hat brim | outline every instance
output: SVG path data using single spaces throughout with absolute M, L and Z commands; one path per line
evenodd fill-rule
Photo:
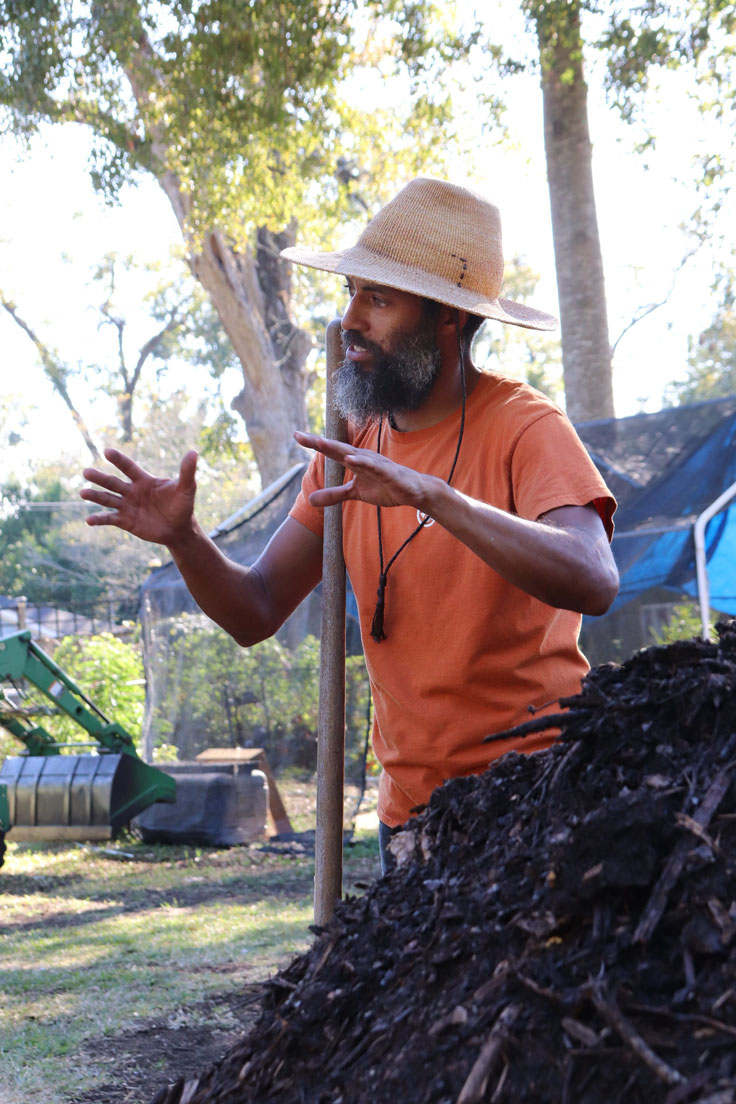
M 458 287 L 438 277 L 379 255 L 357 244 L 349 249 L 337 252 L 317 252 L 294 246 L 282 250 L 280 255 L 289 261 L 319 270 L 375 281 L 380 284 L 439 302 L 486 318 L 521 327 L 542 331 L 557 330 L 558 322 L 555 317 L 522 304 L 501 298 L 490 300 L 472 291 Z

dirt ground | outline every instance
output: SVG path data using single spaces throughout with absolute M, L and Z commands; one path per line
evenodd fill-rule
M 220 1060 L 249 1029 L 261 1012 L 268 982 L 253 982 L 251 967 L 242 961 L 223 961 L 219 967 L 206 966 L 210 992 L 171 1013 L 146 1017 L 142 1008 L 134 1029 L 90 1039 L 73 1057 L 78 1066 L 102 1067 L 105 1073 L 88 1089 L 65 1098 L 68 1104 L 146 1104 L 154 1095 L 183 1075 L 194 1074 Z M 265 871 L 273 864 L 279 879 L 269 887 L 264 878 L 263 894 L 291 900 L 311 894 L 312 876 L 309 861 L 314 849 L 315 786 L 312 780 L 302 783 L 292 780 L 279 784 L 295 829 L 293 840 L 269 838 L 257 847 L 262 854 L 258 868 Z M 2 887 L 17 897 L 46 892 L 49 896 L 48 908 L 34 907 L 33 917 L 20 915 L 0 927 L 0 935 L 27 931 L 31 937 L 52 938 L 55 932 L 68 937 L 68 929 L 79 923 L 79 917 L 66 907 L 60 908 L 54 897 L 68 892 L 73 881 L 83 896 L 84 876 L 75 874 L 26 874 L 14 871 L 12 861 L 4 866 Z M 178 881 L 170 888 L 105 889 L 104 913 L 108 917 L 158 907 L 174 906 L 185 910 L 212 903 L 219 893 L 228 904 L 237 903 L 242 889 L 233 879 L 223 851 L 223 884 Z M 378 869 L 376 849 L 364 842 L 358 847 L 346 849 L 345 891 L 354 895 L 375 878 Z M 371 830 L 375 819 L 375 796 L 371 788 L 362 805 L 357 827 Z M 212 969 L 222 976 L 222 990 L 211 991 Z M 99 915 L 94 906 L 83 914 L 83 924 Z M 273 973 L 290 958 L 283 954 L 273 967 Z M 347 793 L 349 810 L 355 809 L 356 795 Z M 199 967 L 191 965 L 187 972 L 196 974 Z M 6 1103 L 0 1086 L 0 1104 Z
M 223 992 L 182 1010 L 183 1017 L 209 1021 L 202 1027 L 185 1026 L 172 1028 L 167 1021 L 157 1020 L 143 1021 L 136 1031 L 94 1041 L 87 1048 L 89 1058 L 109 1064 L 110 1076 L 90 1091 L 72 1098 L 68 1104 L 143 1104 L 160 1088 L 182 1076 L 189 1076 L 216 1062 L 229 1050 L 257 1019 L 264 990 L 263 984 L 246 987 L 239 993 Z M 211 1026 L 214 1020 L 221 1026 Z
M 135 1031 L 90 1041 L 85 1050 L 90 1061 L 109 1064 L 110 1074 L 90 1091 L 72 1096 L 67 1104 L 147 1104 L 160 1089 L 182 1077 L 193 1076 L 216 1063 L 246 1034 L 258 1019 L 270 983 L 270 979 L 261 983 L 245 985 L 235 993 L 228 989 L 181 1009 L 181 1025 L 172 1027 L 170 1019 L 143 1019 Z M 375 861 L 368 859 L 351 865 L 350 873 L 346 873 L 346 892 L 360 891 L 377 874 Z M 176 900 L 180 906 L 192 906 L 211 897 L 212 890 L 208 885 L 176 888 Z M 222 975 L 240 972 L 242 966 L 236 962 L 221 966 Z M 310 850 L 310 833 L 303 833 L 294 846 Z M 51 930 L 60 922 L 49 916 L 47 926 Z M 290 845 L 270 844 L 283 853 Z M 137 902 L 130 901 L 128 907 L 138 908 Z M 167 894 L 161 894 L 161 903 L 165 903 Z M 201 1026 L 193 1026 L 192 1021 L 202 1021 Z

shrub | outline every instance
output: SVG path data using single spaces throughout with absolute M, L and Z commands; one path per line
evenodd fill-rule
M 176 745 L 181 759 L 190 759 L 209 746 L 264 747 L 272 766 L 290 766 L 312 771 L 316 764 L 319 688 L 319 640 L 307 635 L 293 652 L 273 637 L 245 650 L 226 634 L 197 616 L 183 615 L 158 624 L 149 674 L 154 710 L 154 741 Z M 348 657 L 346 664 L 347 759 L 351 770 L 361 762 L 370 704 L 369 686 L 362 657 Z

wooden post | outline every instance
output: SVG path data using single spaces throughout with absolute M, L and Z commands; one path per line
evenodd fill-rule
M 322 604 L 316 812 L 314 915 L 316 924 L 323 925 L 328 922 L 342 893 L 344 761 L 345 745 L 345 609 L 346 587 L 342 543 L 342 507 L 337 505 L 325 509 L 323 549 Z M 327 382 L 326 397 L 325 435 L 331 439 L 346 440 L 346 426 L 332 406 L 332 376 L 341 359 L 340 322 L 336 319 L 328 325 L 326 333 Z M 343 483 L 344 467 L 328 458 L 325 464 L 325 487 Z

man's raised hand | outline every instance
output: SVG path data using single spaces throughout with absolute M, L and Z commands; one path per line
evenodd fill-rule
M 82 488 L 80 498 L 106 508 L 107 512 L 87 516 L 86 523 L 91 526 L 113 525 L 147 541 L 170 546 L 185 536 L 191 530 L 196 489 L 195 477 L 197 458 L 196 451 L 189 451 L 182 460 L 178 477 L 174 479 L 158 478 L 145 471 L 131 458 L 118 450 L 110 448 L 104 451 L 105 458 L 121 472 L 127 479 L 92 468 L 83 469 L 84 478 L 96 486 Z
M 369 449 L 356 448 L 352 445 L 315 435 L 295 432 L 294 437 L 303 446 L 320 452 L 344 465 L 352 474 L 352 478 L 341 485 L 312 492 L 309 499 L 312 506 L 323 507 L 350 500 L 357 500 L 384 507 L 408 505 L 423 509 L 428 486 L 432 478 L 401 465 Z

